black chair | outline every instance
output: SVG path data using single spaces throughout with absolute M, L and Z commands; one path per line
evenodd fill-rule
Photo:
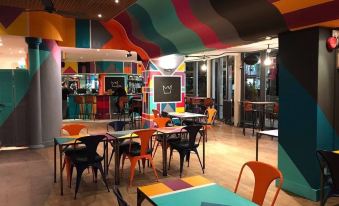
M 115 131 L 123 131 L 125 127 L 126 123 L 125 121 L 112 121 L 107 124 L 107 132 L 110 125 Z M 119 157 L 121 157 L 121 156 L 124 152 L 128 151 L 130 143 L 130 141 L 119 141 Z M 113 155 L 115 151 L 114 145 L 113 142 L 110 142 L 112 147 L 112 150 L 108 165 L 109 166 L 111 162 Z M 133 148 L 139 146 L 141 145 L 137 142 L 131 142 Z
M 111 121 L 113 122 L 109 122 L 107 125 L 107 132 L 109 131 L 109 127 L 111 127 L 116 131 L 120 131 L 124 130 L 126 123 L 125 121 Z
M 324 151 L 320 150 L 318 151 L 317 152 L 317 157 L 319 161 L 321 170 L 321 175 L 320 202 L 320 206 L 325 206 L 326 202 L 329 197 L 339 197 L 339 154 L 329 151 Z M 330 190 L 328 194 L 325 194 L 324 189 L 325 185 L 329 185 Z
M 105 174 L 104 175 L 103 168 L 101 162 L 104 158 L 97 153 L 97 147 L 100 142 L 105 138 L 107 138 L 103 135 L 92 135 L 94 136 L 90 136 L 82 137 L 80 138 L 75 141 L 74 145 L 79 144 L 83 144 L 86 146 L 86 150 L 79 152 L 75 152 L 71 155 L 70 160 L 71 158 L 71 178 L 69 179 L 72 179 L 73 168 L 76 167 L 77 173 L 76 184 L 74 200 L 76 197 L 80 184 L 82 174 L 84 170 L 90 166 L 93 168 L 95 179 L 97 179 L 97 170 L 99 169 L 106 187 L 109 193 L 109 190 Z
M 189 165 L 190 153 L 193 152 L 197 155 L 199 161 L 203 172 L 204 174 L 204 169 L 201 162 L 198 152 L 197 148 L 199 147 L 199 144 L 202 136 L 200 136 L 198 143 L 196 143 L 196 139 L 199 132 L 203 127 L 202 125 L 192 125 L 182 128 L 181 133 L 180 131 L 181 136 L 180 140 L 175 142 L 169 142 L 170 146 L 170 153 L 169 164 L 168 168 L 170 168 L 170 163 L 172 158 L 173 152 L 173 150 L 177 150 L 180 156 L 180 178 L 182 175 L 183 167 L 185 156 L 188 163 L 188 167 Z M 187 131 L 187 133 L 184 132 Z
M 128 206 L 128 204 L 123 198 L 117 186 L 113 186 L 113 192 L 115 195 L 117 199 L 118 205 L 121 206 Z

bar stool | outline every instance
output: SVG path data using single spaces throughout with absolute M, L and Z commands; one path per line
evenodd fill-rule
M 84 119 L 84 112 L 85 100 L 85 96 L 81 95 L 75 95 L 74 98 L 76 105 L 76 111 L 79 111 L 79 117 L 80 119 Z M 74 118 L 75 120 L 75 117 Z
M 246 119 L 248 113 L 252 114 L 251 115 L 252 123 L 251 127 L 252 125 L 252 135 L 254 135 L 254 130 L 256 126 L 256 118 L 258 110 L 256 110 L 253 108 L 253 104 L 249 101 L 244 101 L 243 104 L 243 134 L 245 137 Z
M 96 120 L 95 119 L 97 111 L 97 100 L 96 96 L 92 95 L 89 95 L 85 96 L 85 103 L 86 105 L 90 105 L 90 111 L 86 111 L 86 116 L 87 115 L 89 116 L 89 120 L 90 119 Z M 89 110 L 88 106 L 87 108 L 86 106 L 86 110 L 88 109 Z

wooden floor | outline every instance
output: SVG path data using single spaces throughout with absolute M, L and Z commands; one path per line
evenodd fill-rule
M 49 147 L 43 149 L 31 150 L 9 151 L 0 151 L 0 205 L 13 206 L 67 205 L 71 206 L 94 205 L 99 205 L 108 206 L 117 205 L 115 198 L 111 191 L 109 194 L 100 180 L 97 184 L 92 182 L 92 176 L 86 172 L 84 174 L 77 200 L 73 200 L 74 187 L 71 189 L 67 187 L 64 190 L 64 196 L 60 196 L 59 191 L 59 183 L 53 183 L 53 148 Z M 202 173 L 199 163 L 196 157 L 192 155 L 191 163 L 189 168 L 185 166 L 183 176 L 203 175 L 207 178 L 220 184 L 233 191 L 241 167 L 243 163 L 255 159 L 255 138 L 251 137 L 251 133 L 248 129 L 247 135 L 243 137 L 241 129 L 219 123 L 213 129 L 209 130 L 208 141 L 206 145 L 206 167 L 205 174 Z M 125 165 L 124 175 L 120 187 L 121 192 L 130 205 L 136 205 L 136 187 L 152 183 L 156 180 L 151 168 L 146 168 L 145 173 L 140 173 L 136 172 L 134 187 L 127 189 L 127 185 L 129 170 L 129 161 Z M 270 138 L 262 138 L 260 141 L 260 147 L 259 160 L 273 165 L 277 165 L 277 141 Z M 283 191 L 279 194 L 276 205 L 281 206 L 310 206 L 319 205 L 319 203 L 309 201 L 292 195 Z M 251 199 L 253 183 L 253 175 L 247 170 L 241 182 L 241 186 L 238 193 L 242 196 Z M 89 127 L 90 134 L 105 133 L 106 129 L 106 122 L 102 121 L 85 122 Z M 167 178 L 179 178 L 179 158 L 177 153 L 175 153 Z M 271 185 L 264 205 L 270 205 L 270 201 L 275 191 L 275 187 Z M 161 148 L 155 158 L 156 168 L 161 169 Z M 110 165 L 109 178 L 110 185 L 112 185 L 113 175 L 113 164 Z M 328 205 L 335 205 L 339 203 L 339 199 L 332 199 Z M 159 170 L 160 181 L 165 179 Z M 151 205 L 145 201 L 143 205 Z

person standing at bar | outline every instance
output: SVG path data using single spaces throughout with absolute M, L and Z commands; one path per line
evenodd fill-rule
M 63 119 L 66 119 L 67 117 L 67 102 L 68 96 L 70 93 L 70 91 L 68 87 L 66 82 L 63 82 L 62 85 L 62 113 Z

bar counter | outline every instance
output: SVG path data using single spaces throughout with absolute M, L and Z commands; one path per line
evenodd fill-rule
M 84 109 L 85 118 L 90 119 L 91 119 L 89 114 L 92 111 L 96 112 L 95 113 L 95 119 L 110 119 L 114 113 L 118 111 L 116 104 L 118 97 L 119 96 L 107 94 L 71 94 L 68 96 L 67 107 L 67 118 L 70 119 L 75 119 L 79 118 L 80 110 L 79 102 L 78 104 L 76 101 L 78 96 L 84 97 L 83 101 L 84 105 L 83 107 Z M 129 100 L 133 98 L 142 98 L 142 93 L 137 93 L 133 94 L 127 94 Z M 85 99 L 92 99 L 87 97 L 91 97 L 95 96 L 94 101 L 93 103 L 89 103 L 85 102 Z

